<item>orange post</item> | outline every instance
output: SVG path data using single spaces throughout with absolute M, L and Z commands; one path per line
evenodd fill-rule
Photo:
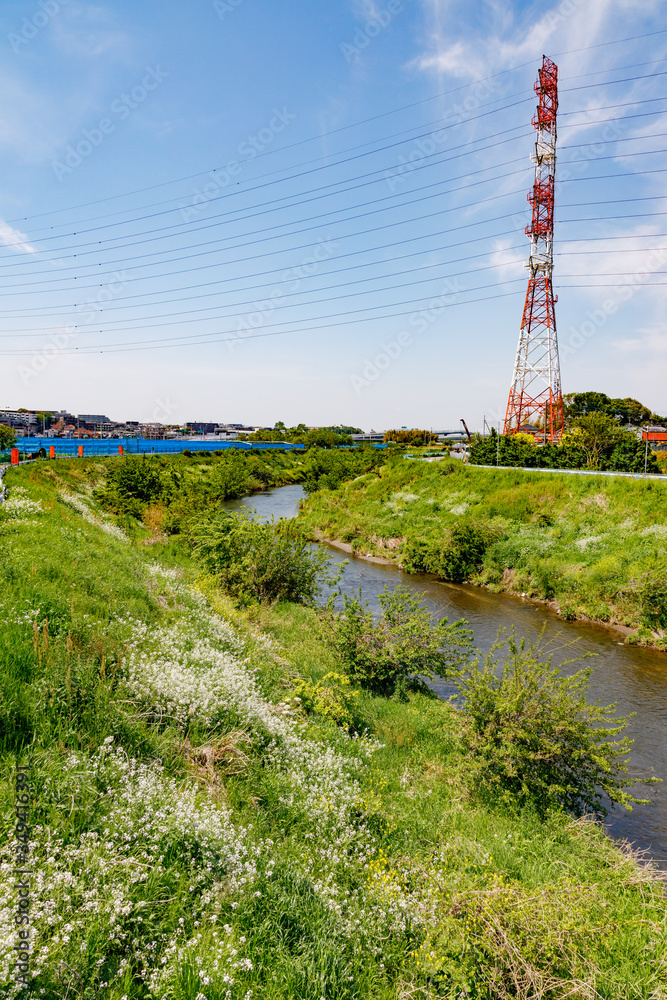
M 49 458 L 51 459 L 55 459 L 55 446 L 51 445 L 50 447 L 49 445 Z
M 78 457 L 83 457 L 84 451 L 83 445 L 79 445 L 78 448 Z
M 118 446 L 118 451 L 119 455 L 123 455 L 123 451 L 124 451 L 122 444 Z
M 11 448 L 11 465 L 19 465 L 19 450 L 16 448 Z

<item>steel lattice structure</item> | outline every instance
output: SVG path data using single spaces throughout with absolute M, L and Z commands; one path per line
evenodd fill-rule
M 511 389 L 509 395 L 503 434 L 527 432 L 544 441 L 558 441 L 563 430 L 563 410 L 555 314 L 555 301 L 552 282 L 553 262 L 554 204 L 558 103 L 557 66 L 544 55 L 535 88 L 539 100 L 537 112 L 532 121 L 537 133 L 534 153 L 531 158 L 535 164 L 534 186 L 528 198 L 532 208 L 532 219 L 525 231 L 531 239 L 530 255 L 527 267 L 530 272 Z

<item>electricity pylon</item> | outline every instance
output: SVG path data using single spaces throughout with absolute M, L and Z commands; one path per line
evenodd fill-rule
M 528 262 L 529 278 L 511 389 L 509 395 L 503 434 L 526 432 L 543 441 L 558 442 L 563 432 L 563 409 L 555 315 L 555 301 L 552 279 L 553 265 L 554 205 L 558 103 L 557 66 L 544 55 L 534 89 L 539 97 L 537 112 L 532 121 L 537 133 L 534 153 L 531 158 L 535 164 L 535 181 L 528 199 L 532 206 L 532 219 L 525 231 L 531 239 L 530 257 Z

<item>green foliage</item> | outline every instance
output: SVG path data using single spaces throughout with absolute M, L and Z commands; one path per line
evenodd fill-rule
M 181 533 L 192 517 L 198 517 L 227 500 L 238 498 L 252 491 L 299 480 L 301 476 L 302 455 L 278 451 L 256 453 L 234 449 L 225 449 L 215 453 L 187 451 L 178 456 L 141 458 L 131 456 L 121 459 L 108 460 L 104 467 L 107 471 L 107 483 L 95 492 L 95 498 L 113 513 L 130 515 L 139 519 L 145 516 L 147 507 L 160 507 L 164 530 L 170 535 Z
M 499 810 L 497 798 L 469 803 L 470 759 L 462 748 L 465 712 L 420 690 L 392 699 L 363 690 L 347 704 L 360 738 L 332 722 L 349 689 L 331 638 L 329 617 L 310 607 L 283 602 L 239 609 L 208 580 L 205 593 L 196 586 L 199 570 L 180 539 L 149 548 L 110 535 L 88 492 L 112 462 L 91 460 L 35 464 L 6 473 L 10 496 L 18 483 L 28 488 L 11 518 L 0 520 L 0 735 L 3 754 L 0 771 L 0 887 L 10 903 L 15 893 L 15 775 L 17 762 L 30 764 L 31 888 L 35 933 L 31 993 L 52 1000 L 67 996 L 183 1000 L 260 997 L 264 1000 L 396 1000 L 400 997 L 561 998 L 599 996 L 613 1000 L 655 999 L 664 993 L 664 883 L 590 821 L 573 821 L 558 808 L 539 818 L 535 810 Z M 19 1000 L 13 959 L 13 908 L 3 909 L 0 993 Z M 427 465 L 445 513 L 450 499 L 442 483 L 479 485 L 480 469 L 441 474 Z M 398 471 L 384 470 L 381 482 L 350 486 L 350 495 L 396 490 Z M 521 517 L 531 518 L 535 507 L 523 496 L 536 488 L 517 472 Z M 631 483 L 633 509 L 662 500 Z M 62 488 L 78 493 L 84 513 L 56 501 Z M 297 689 L 305 712 L 286 715 L 285 697 Z M 172 464 L 205 479 L 203 462 L 195 458 Z M 422 491 L 415 468 L 403 490 Z M 315 497 L 329 504 L 338 498 L 325 491 Z M 507 490 L 507 472 L 494 485 Z
M 594 412 L 570 419 L 568 431 L 559 444 L 546 443 L 537 445 L 522 435 L 498 436 L 494 429 L 488 437 L 474 434 L 470 452 L 470 465 L 481 465 L 526 468 L 573 469 L 586 468 L 622 472 L 644 472 L 645 446 L 632 432 L 625 431 L 612 416 L 599 412 Z M 653 453 L 648 451 L 647 473 L 659 474 L 661 470 Z
M 400 430 L 395 429 L 384 432 L 384 441 L 388 443 L 393 442 L 417 447 L 426 444 L 431 438 L 431 433 L 427 430 L 414 429 L 406 430 L 402 429 Z
M 321 489 L 337 489 L 343 482 L 379 468 L 387 458 L 380 449 L 366 448 L 347 450 L 326 450 L 319 448 L 313 448 L 307 454 L 304 465 L 304 489 L 309 494 Z
M 314 713 L 341 726 L 351 727 L 353 720 L 351 711 L 358 697 L 358 692 L 352 689 L 350 678 L 346 675 L 336 671 L 329 671 L 321 678 L 315 681 L 308 679 L 299 679 L 293 684 L 291 701 L 309 714 Z
M 624 790 L 636 782 L 627 778 L 629 749 L 633 741 L 626 738 L 613 740 L 626 726 L 627 718 L 613 718 L 615 706 L 590 705 L 585 699 L 590 671 L 584 669 L 565 677 L 544 657 L 538 644 L 528 645 L 512 636 L 497 643 L 481 662 L 475 661 L 462 671 L 456 681 L 467 717 L 463 740 L 474 766 L 472 774 L 475 787 L 481 787 L 513 807 L 534 806 L 541 816 L 554 807 L 579 815 L 589 812 L 607 815 L 602 798 L 626 805 L 639 801 Z M 507 652 L 501 662 L 495 653 L 506 648 Z
M 482 566 L 485 552 L 498 535 L 487 524 L 466 520 L 455 523 L 448 532 L 434 542 L 422 536 L 411 537 L 404 546 L 403 561 L 405 568 L 410 572 L 432 572 L 449 581 L 460 583 L 469 579 L 478 572 Z
M 0 452 L 15 447 L 17 439 L 15 431 L 11 428 L 3 424 L 0 424 Z
M 653 629 L 667 629 L 667 575 L 660 576 L 648 575 L 640 589 L 641 612 L 643 623 Z
M 463 522 L 456 525 L 452 528 L 450 542 L 443 552 L 440 562 L 440 572 L 443 578 L 456 582 L 463 582 L 481 567 L 485 551 L 489 543 L 489 534 L 476 524 Z
M 148 504 L 168 501 L 176 492 L 178 481 L 167 465 L 165 460 L 144 456 L 140 457 L 129 455 L 111 464 L 106 484 L 95 492 L 96 499 L 112 512 L 119 514 L 129 514 L 140 519 L 145 508 Z
M 406 681 L 422 675 L 432 679 L 435 675 L 444 676 L 467 656 L 471 646 L 472 634 L 463 620 L 451 623 L 445 618 L 434 624 L 433 615 L 425 608 L 421 599 L 406 588 L 398 585 L 392 593 L 386 587 L 378 597 L 383 612 L 377 622 L 366 604 L 344 595 L 344 608 L 333 620 L 334 641 L 346 670 L 352 680 L 374 692 L 387 695 L 403 689 Z
M 291 534 L 279 523 L 258 523 L 241 514 L 225 512 L 195 521 L 189 526 L 189 536 L 196 555 L 217 578 L 222 586 L 240 600 L 261 602 L 282 600 L 309 604 L 316 603 L 322 584 L 329 578 L 328 569 L 330 559 L 326 552 Z
M 353 540 L 355 551 L 393 559 L 409 572 L 429 572 L 444 576 L 459 568 L 468 525 L 479 534 L 481 564 L 471 560 L 464 578 L 475 584 L 554 602 L 564 618 L 594 618 L 633 627 L 642 624 L 640 592 L 646 576 L 667 577 L 665 481 L 489 469 L 484 469 L 449 460 L 430 463 L 389 458 L 380 473 L 341 485 L 335 493 L 315 492 L 302 507 L 298 520 L 313 537 Z M 655 633 L 651 643 L 667 649 L 667 637 Z M 530 445 L 533 454 L 544 449 Z M 457 550 L 451 544 L 458 535 Z
M 239 435 L 240 440 L 263 442 L 288 442 L 298 444 L 305 444 L 307 448 L 315 447 L 322 448 L 330 448 L 352 444 L 350 433 L 361 433 L 359 428 L 344 426 L 343 425 L 308 429 L 303 423 L 287 429 L 283 422 L 278 421 L 273 429 L 263 429 L 244 435 Z
M 610 451 L 614 451 L 624 436 L 628 440 L 631 436 L 623 432 L 614 418 L 607 414 L 599 412 L 592 412 L 573 419 L 569 421 L 568 430 L 574 444 L 580 448 L 585 457 L 587 468 L 598 469 L 604 467 L 604 458 Z
M 241 497 L 248 491 L 250 476 L 248 461 L 242 452 L 235 450 L 226 450 L 215 463 L 210 476 L 206 482 L 204 488 L 207 501 L 213 504 L 230 499 Z
M 608 415 L 620 423 L 638 425 L 649 421 L 658 423 L 664 420 L 642 403 L 632 398 L 610 398 L 606 394 L 597 392 L 570 393 L 564 397 L 564 413 L 566 420 L 593 413 L 599 413 Z

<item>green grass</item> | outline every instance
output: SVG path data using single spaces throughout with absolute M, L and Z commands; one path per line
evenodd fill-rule
M 360 693 L 352 704 L 355 730 L 365 737 L 352 739 L 325 716 L 304 713 L 290 697 L 299 678 L 316 682 L 340 668 L 323 619 L 312 609 L 285 604 L 241 610 L 192 564 L 177 542 L 156 543 L 148 530 L 128 521 L 129 539 L 89 499 L 106 466 L 93 461 L 30 466 L 7 473 L 11 507 L 0 511 L 0 620 L 0 791 L 3 861 L 11 861 L 13 781 L 17 761 L 31 767 L 33 967 L 32 995 L 46 997 L 206 1000 L 343 1000 L 457 997 L 660 998 L 667 990 L 665 906 L 661 883 L 592 824 L 552 812 L 544 822 L 530 811 L 514 814 L 470 790 L 461 748 L 461 715 L 454 706 L 417 692 L 403 702 Z M 11 953 L 15 892 L 9 868 L 0 868 L 0 984 L 11 998 Z M 61 498 L 63 489 L 76 494 L 80 509 Z
M 306 531 L 349 542 L 355 552 L 394 559 L 410 570 L 426 569 L 448 577 L 448 542 L 457 526 L 470 526 L 482 535 L 486 549 L 478 564 L 470 566 L 463 578 L 492 590 L 517 593 L 550 603 L 567 618 L 583 617 L 637 628 L 640 640 L 666 649 L 667 606 L 662 623 L 649 617 L 644 593 L 647 583 L 667 581 L 667 482 L 481 469 L 446 460 L 427 464 L 393 459 L 376 475 L 361 477 L 335 491 L 322 490 L 309 498 L 299 517 Z

